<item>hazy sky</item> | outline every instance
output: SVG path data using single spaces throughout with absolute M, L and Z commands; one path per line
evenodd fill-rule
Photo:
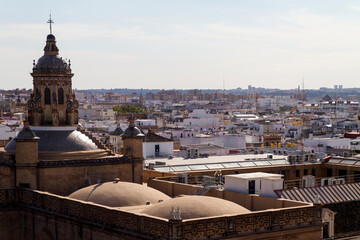
M 62 57 L 71 59 L 74 76 L 73 87 L 78 89 L 99 88 L 222 88 L 224 79 L 226 89 L 240 87 L 246 89 L 248 85 L 271 88 L 295 88 L 302 83 L 303 71 L 305 78 L 305 88 L 333 87 L 334 84 L 343 84 L 344 88 L 351 87 L 360 87 L 360 1 L 338 0 L 277 0 L 246 0 L 128 0 L 98 1 L 64 0 L 58 1 L 0 0 L 0 89 L 25 88 L 32 88 L 32 79 L 29 74 L 32 69 L 32 60 L 42 56 L 49 27 L 47 23 L 50 9 L 54 20 L 53 30 Z

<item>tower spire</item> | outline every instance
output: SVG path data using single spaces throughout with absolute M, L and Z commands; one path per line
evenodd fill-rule
M 50 24 L 50 34 L 52 34 L 52 23 L 54 23 L 54 22 L 51 18 L 51 14 L 50 12 L 50 16 L 48 21 L 46 22 Z

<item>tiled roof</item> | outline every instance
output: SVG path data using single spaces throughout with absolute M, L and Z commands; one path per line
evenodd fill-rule
M 119 127 L 117 127 L 114 131 L 110 133 L 110 135 L 119 136 L 123 134 L 124 133 L 122 129 Z
M 282 190 L 275 190 L 275 192 L 279 197 L 287 199 L 305 202 L 313 203 L 316 194 L 319 197 L 320 203 L 332 203 L 350 201 L 355 201 L 360 200 L 360 183 L 351 183 L 349 184 L 342 184 L 323 186 L 314 187 L 298 188 Z
M 145 135 L 144 142 L 166 142 L 173 141 L 169 139 L 156 134 L 149 130 L 147 134 Z

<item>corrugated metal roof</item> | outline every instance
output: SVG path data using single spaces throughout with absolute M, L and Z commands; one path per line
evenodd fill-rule
M 319 197 L 320 203 L 331 203 L 349 201 L 353 201 L 360 200 L 360 183 L 352 183 L 348 184 L 341 184 L 324 186 L 301 188 L 275 190 L 275 192 L 279 197 L 287 199 L 305 202 L 313 203 L 316 195 Z

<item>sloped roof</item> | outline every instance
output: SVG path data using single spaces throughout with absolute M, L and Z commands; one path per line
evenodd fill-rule
M 118 126 L 114 131 L 110 133 L 110 135 L 119 136 L 123 134 L 125 132 Z
M 144 142 L 167 142 L 172 141 L 172 140 L 161 136 L 154 133 L 153 133 L 150 129 L 146 135 L 145 134 Z
M 360 183 L 352 183 L 348 184 L 342 184 L 323 186 L 314 187 L 298 188 L 282 190 L 275 190 L 275 192 L 279 197 L 287 199 L 305 202 L 314 203 L 315 194 L 319 197 L 320 203 L 326 204 L 327 203 L 332 203 L 350 201 L 356 201 L 360 200 Z

